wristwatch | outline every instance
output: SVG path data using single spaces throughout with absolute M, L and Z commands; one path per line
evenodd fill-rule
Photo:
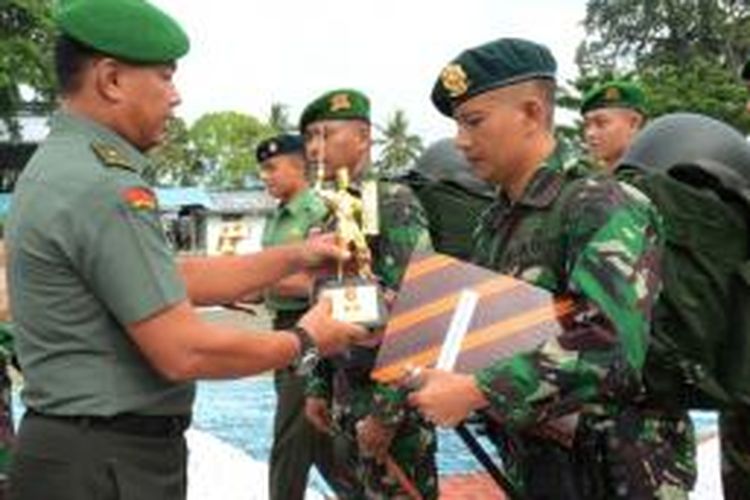
M 297 375 L 305 376 L 311 374 L 318 363 L 320 359 L 320 354 L 317 345 L 308 331 L 302 326 L 296 325 L 288 330 L 296 335 L 300 342 L 300 350 L 290 366 L 294 370 Z

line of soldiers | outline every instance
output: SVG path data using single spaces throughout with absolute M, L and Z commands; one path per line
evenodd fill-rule
M 456 145 L 479 178 L 497 188 L 495 200 L 476 223 L 471 261 L 576 300 L 580 310 L 562 336 L 469 375 L 425 369 L 416 377 L 412 393 L 370 381 L 378 341 L 358 327 L 333 320 L 326 302 L 311 307 L 306 298 L 321 263 L 348 258 L 329 238 L 307 238 L 313 229 L 327 229 L 326 207 L 311 191 L 305 176 L 306 163 L 323 163 L 327 181 L 342 167 L 350 173 L 352 194 L 359 194 L 372 179 L 370 110 L 367 96 L 353 89 L 337 89 L 315 98 L 300 116 L 300 136 L 284 135 L 260 143 L 256 153 L 270 192 L 282 202 L 263 234 L 267 250 L 255 256 L 174 262 L 158 223 L 155 196 L 139 175 L 147 160 L 143 152 L 163 139 L 164 122 L 180 99 L 172 82 L 176 60 L 188 52 L 188 38 L 173 19 L 144 0 L 78 0 L 59 7 L 56 64 L 61 83 L 63 109 L 53 120 L 52 132 L 19 179 L 8 224 L 10 289 L 19 361 L 27 380 L 23 395 L 27 408 L 10 474 L 11 499 L 185 499 L 186 459 L 183 432 L 189 423 L 194 379 L 243 376 L 274 368 L 278 399 L 270 473 L 271 498 L 302 498 L 310 465 L 315 463 L 340 498 L 438 498 L 435 425 L 454 426 L 478 412 L 516 487 L 528 498 L 593 499 L 685 499 L 695 480 L 695 439 L 687 410 L 642 403 L 643 378 L 653 306 L 661 289 L 660 260 L 664 243 L 663 221 L 651 201 L 637 189 L 608 175 L 591 175 L 583 161 L 558 144 L 554 134 L 556 62 L 548 48 L 528 40 L 504 38 L 465 50 L 441 69 L 430 96 L 437 110 L 457 123 Z M 405 185 L 381 180 L 376 182 L 380 232 L 369 240 L 373 272 L 392 301 L 412 251 L 430 249 L 426 212 Z M 605 165 L 613 165 L 645 118 L 636 88 L 616 82 L 596 90 L 584 100 L 586 139 Z M 262 293 L 274 315 L 274 333 L 261 335 L 206 324 L 196 317 L 192 304 L 219 304 Z M 571 426 L 568 440 L 546 432 L 548 423 L 563 419 Z M 729 456 L 735 474 L 746 461 L 746 439 Z M 748 433 L 740 411 L 726 415 L 738 422 L 722 431 Z
M 545 48 L 527 41 L 503 39 L 465 52 L 443 70 L 433 92 L 433 103 L 445 114 L 455 118 L 460 127 L 456 145 L 468 156 L 478 176 L 501 188 L 500 200 L 485 214 L 475 238 L 472 260 L 560 293 L 573 290 L 591 300 L 589 317 L 569 339 L 517 359 L 515 366 L 505 361 L 470 378 L 429 372 L 423 377 L 424 388 L 409 399 L 434 422 L 454 426 L 474 410 L 491 407 L 490 427 L 507 469 L 529 498 L 686 498 L 696 479 L 694 430 L 686 409 L 639 407 L 634 395 L 639 393 L 638 369 L 644 358 L 650 310 L 659 286 L 658 269 L 653 265 L 660 250 L 661 222 L 649 202 L 634 189 L 586 172 L 588 167 L 554 145 L 551 126 L 554 90 L 554 60 Z M 610 173 L 647 120 L 646 97 L 634 83 L 614 80 L 600 85 L 585 94 L 581 106 L 585 142 L 597 169 Z M 748 493 L 745 411 L 722 412 L 721 421 L 725 498 L 744 498 Z M 582 406 L 573 450 L 526 430 L 535 417 L 532 402 L 553 398 L 560 407 Z M 396 492 L 367 485 L 384 470 L 371 469 L 358 477 L 365 491 L 344 487 L 327 462 L 318 466 L 342 498 L 391 498 Z M 330 433 L 330 389 L 316 376 L 306 411 L 318 430 Z M 623 242 L 630 274 L 618 275 L 612 253 L 587 255 L 591 247 L 612 245 Z M 353 90 L 336 90 L 322 96 L 309 106 L 333 109 L 335 102 L 360 101 L 365 97 Z M 351 413 L 369 424 L 368 412 L 379 412 L 377 405 L 354 409 L 356 389 L 349 388 L 335 415 Z M 637 281 L 651 285 L 627 302 L 608 299 L 597 278 L 619 294 Z M 402 462 L 417 482 L 424 497 L 433 497 L 434 478 L 411 469 L 408 462 Z M 526 105 L 531 116 L 500 115 L 500 105 Z M 332 469 L 355 471 L 357 450 L 349 448 L 348 458 Z M 412 461 L 432 460 L 431 447 L 413 448 Z M 321 149 L 337 151 L 327 141 L 324 148 L 306 150 L 308 160 L 314 163 Z M 576 340 L 597 354 L 573 356 Z M 639 338 L 625 334 L 633 331 L 632 310 L 638 311 Z M 572 238 L 581 247 L 553 248 Z M 605 401 L 588 402 L 598 390 L 606 394 Z M 306 479 L 307 466 L 288 475 Z M 528 154 L 526 179 L 518 167 Z M 359 449 L 360 459 L 370 454 L 365 441 Z M 311 110 L 306 108 L 300 130 L 309 136 L 304 117 Z M 627 240 L 626 234 L 639 234 L 643 240 Z M 577 220 L 574 227 L 564 225 L 567 217 Z M 394 432 L 384 432 L 386 448 Z M 538 404 L 549 419 L 550 406 Z M 449 148 L 444 160 L 454 166 Z M 523 61 L 520 69 L 508 61 Z M 524 145 L 524 125 L 530 138 Z M 368 115 L 353 117 L 366 122 Z M 349 428 L 352 441 L 357 431 Z M 543 236 L 543 245 L 533 245 Z M 534 119 L 534 127 L 523 121 Z M 400 455 L 397 444 L 391 451 Z M 346 380 L 358 380 L 351 373 Z

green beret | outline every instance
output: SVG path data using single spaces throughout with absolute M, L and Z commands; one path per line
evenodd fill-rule
M 256 160 L 260 163 L 279 155 L 292 154 L 304 154 L 304 141 L 301 135 L 295 134 L 280 134 L 280 135 L 266 139 L 259 144 L 256 149 Z
M 363 93 L 353 89 L 340 89 L 327 92 L 316 99 L 306 106 L 301 116 L 299 125 L 300 131 L 304 132 L 306 126 L 313 122 L 325 120 L 348 120 L 357 119 L 369 122 L 370 118 L 370 103 L 368 98 Z
M 557 65 L 553 56 L 547 47 L 533 42 L 521 39 L 503 38 L 464 51 L 442 70 L 433 88 L 431 96 L 432 102 L 443 115 L 452 116 L 455 107 L 470 98 L 494 89 L 523 82 L 532 79 L 555 79 Z
M 70 0 L 61 4 L 56 14 L 56 20 L 60 30 L 67 36 L 104 54 L 138 63 L 164 63 L 174 61 L 187 53 L 189 49 L 189 40 L 186 34 L 176 21 L 146 0 Z
M 597 86 L 584 95 L 582 101 L 580 111 L 583 116 L 589 111 L 601 108 L 621 108 L 632 109 L 642 114 L 646 114 L 645 103 L 645 95 L 642 89 L 637 85 L 630 82 L 613 80 Z
M 747 83 L 750 83 L 750 59 L 748 59 L 743 66 L 741 70 L 741 74 L 740 75 L 742 80 Z

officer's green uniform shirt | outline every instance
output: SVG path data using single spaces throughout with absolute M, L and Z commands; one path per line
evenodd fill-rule
M 265 247 L 280 245 L 300 241 L 305 239 L 311 228 L 325 219 L 328 210 L 322 200 L 315 194 L 313 190 L 308 188 L 299 193 L 286 203 L 280 205 L 276 211 L 267 218 L 261 244 Z M 309 305 L 308 299 L 299 297 L 282 297 L 269 292 L 266 296 L 266 306 L 273 311 L 300 311 L 306 309 Z
M 16 185 L 8 221 L 9 281 L 10 299 L 16 325 L 16 348 L 26 380 L 22 396 L 26 405 L 44 413 L 67 415 L 111 415 L 127 412 L 143 414 L 189 414 L 194 394 L 194 384 L 169 382 L 158 374 L 149 364 L 129 336 L 124 326 L 144 319 L 186 298 L 186 292 L 158 219 L 155 197 L 138 173 L 149 161 L 119 135 L 93 122 L 62 112 L 53 117 L 50 135 L 33 156 Z

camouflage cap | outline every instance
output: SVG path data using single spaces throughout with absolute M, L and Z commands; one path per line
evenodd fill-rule
M 61 3 L 56 13 L 56 21 L 61 32 L 73 39 L 102 53 L 118 58 L 139 63 L 164 63 L 176 60 L 186 54 L 189 49 L 189 38 L 177 22 L 164 12 L 145 0 L 70 0 Z
M 339 89 L 327 92 L 314 100 L 306 106 L 301 116 L 299 125 L 300 131 L 304 131 L 307 125 L 316 121 L 329 120 L 348 120 L 357 119 L 369 122 L 370 118 L 370 103 L 368 97 L 363 93 L 357 90 L 351 89 Z
M 256 160 L 260 163 L 279 155 L 292 154 L 304 155 L 304 142 L 302 137 L 297 134 L 281 134 L 264 140 L 256 147 Z
M 603 108 L 621 108 L 632 109 L 642 114 L 646 115 L 646 102 L 645 95 L 641 87 L 634 83 L 620 80 L 612 80 L 599 85 L 595 87 L 585 94 L 582 100 L 580 111 L 582 115 L 593 110 Z
M 470 98 L 496 88 L 512 85 L 533 79 L 555 79 L 557 66 L 555 59 L 547 47 L 524 39 L 503 38 L 464 51 L 446 66 L 442 70 L 433 88 L 431 96 L 432 102 L 441 113 L 447 116 L 452 116 L 455 107 Z

